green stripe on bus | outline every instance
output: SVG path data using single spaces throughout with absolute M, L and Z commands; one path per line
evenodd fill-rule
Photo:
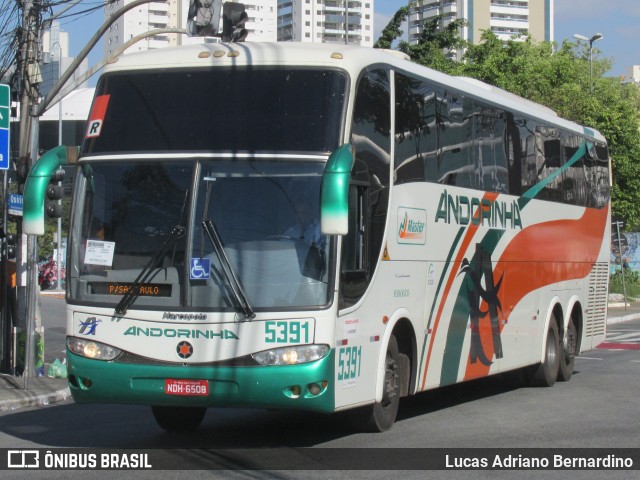
M 427 330 L 424 336 L 424 340 L 422 349 L 420 362 L 419 365 L 422 366 L 425 360 L 425 357 L 427 342 L 429 336 L 428 332 L 431 327 L 434 313 L 438 300 L 442 286 L 452 258 L 463 235 L 466 228 L 460 227 L 458 231 L 447 257 L 437 286 L 429 316 Z M 423 368 L 427 368 L 426 364 Z
M 538 195 L 542 190 L 581 158 L 585 156 L 587 149 L 587 143 L 584 141 L 571 158 L 563 165 L 555 171 L 525 192 L 522 196 L 527 199 L 531 199 Z
M 470 314 L 467 296 L 463 293 L 466 286 L 466 279 L 461 285 L 456 297 L 452 316 L 450 320 L 442 366 L 440 384 L 444 385 L 451 384 L 456 382 L 462 360 L 462 349 Z M 586 155 L 590 143 L 584 141 L 569 160 L 561 167 L 529 189 L 518 199 L 518 205 L 521 210 L 547 186 L 578 161 Z M 490 230 L 481 241 L 484 251 L 488 253 L 492 259 L 496 247 L 505 232 L 500 230 Z M 473 255 L 471 262 L 478 261 Z
M 470 314 L 467 296 L 463 294 L 463 290 L 466 286 L 467 278 L 462 283 L 457 295 L 452 316 L 449 323 L 449 326 L 443 359 L 441 372 L 440 385 L 446 385 L 456 383 L 458 373 L 462 359 L 462 348 Z M 505 232 L 504 230 L 490 230 L 481 241 L 483 249 L 492 256 L 498 243 L 503 236 Z M 469 263 L 477 261 L 474 254 Z

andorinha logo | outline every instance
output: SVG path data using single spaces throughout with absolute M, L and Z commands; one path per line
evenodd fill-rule
M 234 340 L 240 339 L 233 331 L 225 329 L 219 331 L 199 329 L 177 329 L 171 328 L 137 327 L 131 326 L 124 332 L 124 336 L 151 337 L 180 338 L 198 339 L 201 338 L 205 339 Z
M 440 198 L 435 218 L 435 222 L 443 221 L 448 224 L 454 223 L 460 225 L 487 226 L 493 228 L 508 229 L 523 228 L 519 206 L 515 200 L 508 202 L 475 197 L 455 196 L 449 194 L 445 189 Z
M 409 244 L 425 244 L 426 240 L 426 220 L 427 216 L 425 210 L 412 208 L 400 207 L 398 210 L 398 236 L 397 234 L 398 243 Z

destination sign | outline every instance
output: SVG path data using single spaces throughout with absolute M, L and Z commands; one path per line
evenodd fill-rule
M 116 295 L 121 296 L 127 294 L 131 288 L 131 283 L 111 282 L 89 282 L 89 290 L 92 294 L 103 295 Z M 158 297 L 170 297 L 172 290 L 172 284 L 155 284 L 145 283 L 139 285 L 137 294 L 141 296 Z

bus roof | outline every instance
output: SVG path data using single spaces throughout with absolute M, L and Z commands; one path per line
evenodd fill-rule
M 463 77 L 453 77 L 405 59 L 400 55 L 386 50 L 347 45 L 291 42 L 244 42 L 231 44 L 223 43 L 201 44 L 166 48 L 122 55 L 105 67 L 104 73 L 122 71 L 156 69 L 224 67 L 263 66 L 271 65 L 292 66 L 315 66 L 345 69 L 355 80 L 363 68 L 375 64 L 388 64 L 397 69 L 412 73 L 428 80 L 437 86 L 455 89 L 472 98 L 528 116 L 552 126 L 556 126 L 573 131 L 597 141 L 606 142 L 605 138 L 594 129 L 588 128 L 562 118 L 549 108 L 475 79 Z

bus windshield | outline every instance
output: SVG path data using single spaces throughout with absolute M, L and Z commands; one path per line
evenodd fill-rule
M 239 160 L 217 159 L 183 160 L 154 158 L 135 162 L 105 161 L 85 163 L 80 167 L 77 181 L 71 250 L 73 270 L 69 272 L 69 301 L 96 302 L 115 308 L 142 272 L 145 277 L 128 308 L 195 309 L 206 311 L 238 311 L 237 297 L 234 293 L 235 283 L 223 269 L 230 268 L 246 296 L 246 301 L 254 311 L 321 308 L 329 303 L 331 290 L 329 262 L 334 249 L 329 238 L 320 234 L 319 223 L 320 188 L 324 162 L 300 160 Z M 217 251 L 204 227 L 210 221 L 219 236 L 221 248 Z M 186 228 L 183 236 L 171 235 L 177 229 Z
M 332 152 L 339 144 L 347 79 L 345 72 L 327 69 L 257 68 L 249 69 L 207 69 L 140 71 L 105 75 L 97 87 L 93 113 L 100 112 L 101 129 L 89 133 L 84 145 L 84 155 L 100 153 L 131 152 L 210 151 Z

